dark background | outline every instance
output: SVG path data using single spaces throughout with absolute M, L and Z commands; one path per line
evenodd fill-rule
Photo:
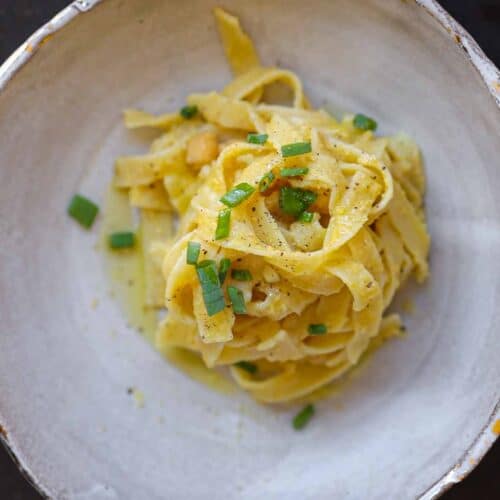
M 68 4 L 68 0 L 0 0 L 0 63 L 37 28 Z M 500 0 L 441 0 L 441 4 L 472 34 L 489 57 L 500 67 Z M 441 499 L 445 500 L 493 500 L 500 499 L 500 439 L 469 477 L 446 493 Z M 0 447 L 0 498 L 8 500 L 38 500 L 41 498 L 24 479 L 5 451 Z

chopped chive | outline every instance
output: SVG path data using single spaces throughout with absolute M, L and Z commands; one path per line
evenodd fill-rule
M 246 307 L 242 291 L 236 287 L 232 286 L 227 287 L 228 294 L 232 304 L 233 310 L 235 314 L 246 314 Z
M 109 235 L 109 244 L 112 249 L 119 249 L 130 248 L 134 246 L 135 242 L 135 237 L 134 233 L 130 232 L 116 232 Z
M 222 289 L 220 283 L 215 262 L 207 260 L 199 263 L 196 267 L 198 277 L 202 290 L 202 295 L 208 316 L 212 316 L 223 310 L 226 306 Z
M 371 118 L 363 114 L 356 114 L 353 120 L 353 124 L 355 128 L 366 131 L 366 130 L 370 130 L 375 131 L 377 128 L 377 122 Z
M 228 258 L 222 258 L 219 264 L 219 278 L 221 285 L 223 284 L 226 278 L 228 270 L 229 270 L 231 264 L 231 260 Z
M 302 409 L 293 419 L 293 426 L 295 430 L 300 430 L 304 428 L 308 423 L 315 413 L 315 409 L 313 405 L 309 404 Z
M 217 225 L 215 235 L 215 239 L 218 240 L 223 239 L 229 236 L 230 227 L 230 223 L 231 209 L 230 208 L 219 211 Z
M 311 212 L 305 211 L 299 216 L 298 220 L 305 223 L 311 223 L 313 220 L 314 214 Z
M 95 203 L 88 199 L 78 194 L 73 196 L 71 200 L 67 210 L 69 215 L 80 223 L 83 227 L 87 228 L 91 227 L 99 211 L 99 207 Z
M 249 270 L 243 269 L 233 269 L 231 272 L 231 278 L 237 281 L 250 281 L 252 280 L 252 276 Z
M 316 200 L 317 196 L 314 192 L 297 188 L 293 188 L 288 186 L 284 186 L 280 189 L 279 204 L 282 211 L 297 218 Z
M 283 168 L 279 174 L 283 177 L 292 177 L 305 175 L 309 172 L 309 168 L 307 167 L 295 167 L 293 168 Z
M 197 113 L 198 109 L 196 105 L 189 106 L 191 105 L 187 105 L 183 107 L 182 107 L 180 111 L 180 115 L 184 118 L 186 119 L 190 119 L 194 117 Z
M 312 151 L 311 142 L 307 141 L 308 142 L 298 142 L 284 145 L 281 147 L 282 157 L 289 157 L 309 153 Z
M 186 259 L 187 264 L 194 265 L 196 265 L 198 260 L 201 248 L 201 244 L 199 242 L 195 242 L 189 241 L 191 242 L 188 242 L 187 250 Z
M 247 142 L 254 144 L 259 144 L 261 145 L 266 143 L 268 139 L 268 134 L 263 134 L 249 133 L 247 137 Z
M 311 335 L 323 335 L 327 333 L 327 326 L 324 324 L 310 324 L 308 327 L 308 333 Z
M 270 171 L 263 176 L 259 182 L 259 191 L 262 192 L 266 191 L 271 186 L 275 179 L 275 176 L 272 171 Z
M 220 200 L 224 204 L 229 207 L 235 207 L 251 196 L 251 195 L 255 190 L 250 184 L 246 183 L 240 183 L 233 188 L 224 195 Z
M 302 198 L 304 202 L 307 206 L 305 207 L 307 208 L 316 201 L 317 197 L 317 194 L 312 191 L 306 190 L 300 190 Z
M 298 191 L 293 188 L 287 187 L 289 186 L 285 186 L 280 189 L 279 204 L 282 211 L 290 215 L 297 217 L 305 210 L 305 206 L 301 196 Z
M 216 265 L 216 261 L 207 259 L 207 260 L 200 261 L 197 265 L 197 268 L 203 268 L 209 266 Z
M 236 363 L 235 362 L 235 366 L 244 370 L 251 374 L 255 374 L 258 370 L 258 366 L 253 363 L 246 361 L 240 361 Z

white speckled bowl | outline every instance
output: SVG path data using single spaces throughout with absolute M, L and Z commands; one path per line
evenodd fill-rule
M 468 35 L 432 0 L 294 0 L 225 2 L 251 33 L 265 62 L 291 68 L 301 76 L 316 105 L 326 101 L 341 109 L 364 111 L 378 118 L 383 132 L 404 130 L 415 137 L 424 150 L 428 175 L 428 214 L 433 241 L 431 281 L 416 293 L 416 313 L 408 318 L 409 338 L 387 344 L 341 394 L 319 404 L 316 420 L 301 434 L 289 428 L 290 413 L 256 405 L 245 395 L 225 396 L 206 389 L 164 362 L 139 336 L 126 328 L 119 307 L 109 299 L 100 256 L 93 249 L 97 233 L 83 231 L 64 214 L 68 199 L 75 190 L 102 200 L 115 155 L 141 150 L 143 143 L 122 129 L 120 109 L 133 105 L 157 112 L 179 107 L 188 92 L 220 88 L 230 77 L 210 12 L 212 0 L 104 0 L 100 3 L 82 0 L 69 7 L 19 49 L 0 70 L 0 258 L 0 419 L 3 438 L 38 488 L 50 497 L 61 499 L 200 499 L 204 498 L 369 499 L 433 498 L 468 473 L 496 438 L 490 427 L 499 414 L 499 339 L 500 147 L 499 74 Z M 145 395 L 145 408 L 136 409 L 126 391 L 127 386 L 139 387 Z M 101 304 L 94 311 L 89 305 L 97 295 Z

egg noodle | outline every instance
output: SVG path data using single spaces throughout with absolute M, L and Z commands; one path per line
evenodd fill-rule
M 402 331 L 398 314 L 383 315 L 399 288 L 411 274 L 420 282 L 427 278 L 429 241 L 422 202 L 425 182 L 418 146 L 407 136 L 375 137 L 370 118 L 347 116 L 340 122 L 325 111 L 311 109 L 300 80 L 293 72 L 261 65 L 253 45 L 236 18 L 216 8 L 215 15 L 223 45 L 235 78 L 220 92 L 190 95 L 182 112 L 157 116 L 134 110 L 124 112 L 127 128 L 154 127 L 161 131 L 147 155 L 118 158 L 115 171 L 115 186 L 129 191 L 130 205 L 140 208 L 146 279 L 146 305 L 169 310 L 157 329 L 156 344 L 159 350 L 171 345 L 198 352 L 208 367 L 229 366 L 236 382 L 259 401 L 271 403 L 297 399 L 334 380 L 356 365 L 365 351 Z M 268 95 L 281 86 L 290 90 L 292 106 L 268 105 Z

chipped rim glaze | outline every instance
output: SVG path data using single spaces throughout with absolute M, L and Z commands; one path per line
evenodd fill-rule
M 472 36 L 435 0 L 412 0 L 440 23 L 452 38 L 463 50 L 465 56 L 480 75 L 500 109 L 500 71 L 484 53 Z M 0 94 L 14 76 L 31 58 L 47 39 L 69 23 L 77 16 L 90 10 L 105 0 L 75 0 L 27 39 L 0 67 Z M 419 500 L 432 500 L 437 498 L 451 487 L 465 478 L 475 467 L 494 443 L 498 436 L 493 432 L 492 427 L 496 420 L 500 420 L 500 400 L 499 400 L 479 435 L 477 436 L 451 469 L 425 491 L 418 495 Z M 0 440 L 4 445 L 21 472 L 44 498 L 50 498 L 50 494 L 41 484 L 30 470 L 28 465 L 21 462 L 16 456 L 9 443 L 8 436 L 8 430 L 0 424 Z

